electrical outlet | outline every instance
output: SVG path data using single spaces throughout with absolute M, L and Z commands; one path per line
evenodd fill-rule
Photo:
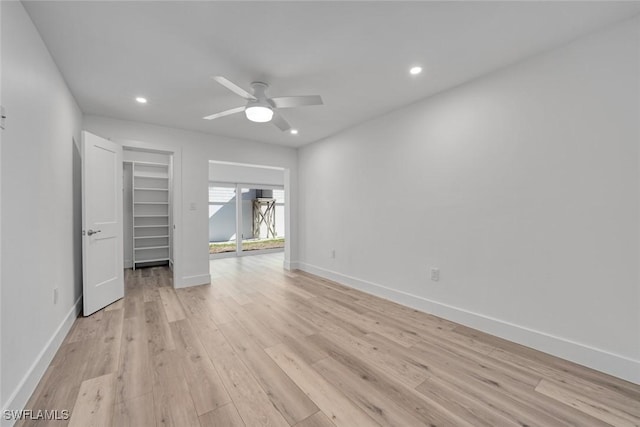
M 440 269 L 435 267 L 430 269 L 430 276 L 432 281 L 439 281 L 440 275 Z
M 54 288 L 53 291 L 53 303 L 56 304 L 57 304 L 58 300 L 58 296 L 59 292 L 58 293 L 58 288 Z

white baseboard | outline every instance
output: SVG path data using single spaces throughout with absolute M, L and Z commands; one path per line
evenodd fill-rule
M 640 361 L 540 331 L 535 330 L 477 313 L 390 288 L 374 283 L 302 262 L 297 262 L 297 267 L 301 270 L 339 283 L 404 305 L 503 338 L 620 378 L 640 385 Z
M 7 410 L 20 410 L 24 408 L 35 389 L 72 326 L 81 311 L 82 303 L 82 295 L 76 301 L 54 333 L 40 352 L 14 391 L 7 400 L 2 410 L 2 415 Z M 6 420 L 2 416 L 2 427 L 14 426 L 15 420 Z
M 133 268 L 133 263 L 131 259 L 124 259 L 124 268 L 127 269 Z
M 200 275 L 187 276 L 183 277 L 181 283 L 174 286 L 176 288 L 182 288 L 201 285 L 205 284 L 209 284 L 211 282 L 211 278 L 210 274 L 204 274 Z

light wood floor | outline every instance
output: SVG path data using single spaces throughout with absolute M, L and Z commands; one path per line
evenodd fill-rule
M 283 271 L 281 254 L 214 261 L 213 285 L 173 290 L 168 269 L 158 267 L 126 272 L 126 298 L 87 318 L 78 319 L 35 392 L 27 408 L 71 411 L 70 422 L 25 422 L 20 425 L 125 426 L 299 426 L 477 426 L 637 426 L 640 422 L 640 387 L 621 380 L 307 274 Z

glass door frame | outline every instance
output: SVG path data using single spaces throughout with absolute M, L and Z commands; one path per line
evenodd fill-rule
M 209 187 L 213 186 L 229 188 L 235 188 L 235 196 L 236 202 L 235 204 L 236 248 L 235 252 L 228 252 L 217 254 L 210 254 L 209 259 L 215 259 L 253 255 L 284 251 L 284 248 L 243 251 L 242 245 L 243 235 L 242 189 L 259 190 L 281 190 L 285 191 L 285 206 L 287 201 L 285 186 L 281 185 L 259 184 L 237 183 L 232 183 L 216 181 L 209 181 Z M 288 232 L 285 220 L 285 242 Z M 208 200 L 208 206 L 212 203 Z

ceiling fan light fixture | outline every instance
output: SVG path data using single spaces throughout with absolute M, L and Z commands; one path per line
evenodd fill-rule
M 253 105 L 255 106 L 250 106 L 245 109 L 245 114 L 248 119 L 253 122 L 262 123 L 271 121 L 274 113 L 272 109 L 268 107 L 259 105 Z

